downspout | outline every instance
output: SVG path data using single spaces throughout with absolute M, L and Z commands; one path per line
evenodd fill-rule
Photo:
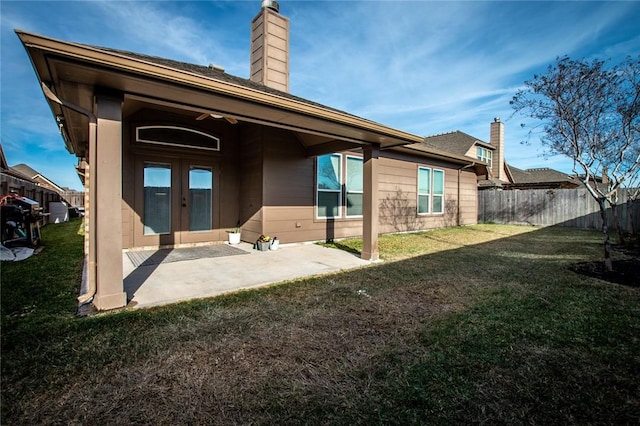
M 457 222 L 457 226 L 460 226 L 460 218 L 461 212 L 460 204 L 461 183 L 460 185 L 461 171 L 464 169 L 469 167 L 473 167 L 477 164 L 474 162 L 470 164 L 469 164 L 457 169 Z
M 95 216 L 97 212 L 95 210 L 96 195 L 94 190 L 89 190 L 89 238 L 88 269 L 87 274 L 83 273 L 83 282 L 81 288 L 82 294 L 78 296 L 77 301 L 82 305 L 91 301 L 96 293 L 96 261 L 95 238 Z M 96 178 L 94 168 L 96 164 L 97 118 L 92 112 L 70 102 L 61 99 L 51 91 L 51 90 L 43 81 L 41 84 L 43 92 L 48 99 L 63 107 L 65 107 L 89 118 L 89 176 L 90 182 Z M 89 183 L 90 188 L 96 186 Z M 85 260 L 85 269 L 87 265 L 87 260 Z

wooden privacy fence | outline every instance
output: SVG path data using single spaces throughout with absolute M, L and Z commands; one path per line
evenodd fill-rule
M 575 189 L 543 189 L 521 190 L 487 190 L 479 191 L 478 198 L 478 223 L 526 224 L 546 226 L 555 225 L 587 229 L 601 229 L 601 222 L 598 204 L 584 187 Z M 628 197 L 630 191 L 626 189 L 619 189 L 618 194 L 619 205 L 617 209 L 618 216 L 622 229 L 629 233 L 638 233 L 640 229 L 640 199 L 627 203 Z M 608 212 L 611 226 L 613 225 L 613 216 L 610 208 Z

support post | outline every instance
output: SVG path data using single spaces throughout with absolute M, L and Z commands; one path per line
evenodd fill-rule
M 363 206 L 363 246 L 361 254 L 362 259 L 375 261 L 379 259 L 378 242 L 379 210 L 378 179 L 379 145 L 368 145 L 363 148 L 363 177 L 364 181 Z
M 121 209 L 122 197 L 122 98 L 111 96 L 96 96 L 97 134 L 95 148 L 94 162 L 91 166 L 90 190 L 93 195 L 94 204 L 90 206 L 94 227 L 90 230 L 94 235 L 94 254 L 96 273 L 96 294 L 93 302 L 97 309 L 102 310 L 114 309 L 126 306 L 127 299 L 123 284 L 122 245 L 122 213 Z

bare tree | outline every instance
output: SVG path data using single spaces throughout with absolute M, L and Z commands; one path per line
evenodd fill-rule
M 534 119 L 536 123 L 535 129 L 542 129 L 540 139 L 543 145 L 548 148 L 550 154 L 561 154 L 573 159 L 573 169 L 589 192 L 598 203 L 602 220 L 605 266 L 609 272 L 613 269 L 607 207 L 615 209 L 617 205 L 617 189 L 637 181 L 640 168 L 640 55 L 636 58 L 629 57 L 621 64 L 607 68 L 604 61 L 572 60 L 567 56 L 557 59 L 556 63 L 549 66 L 544 75 L 534 75 L 532 80 L 525 82 L 525 88 L 518 91 L 510 102 L 515 111 Z M 529 139 L 533 134 L 533 128 L 529 133 Z

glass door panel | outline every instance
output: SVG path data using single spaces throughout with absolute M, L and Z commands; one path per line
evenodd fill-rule
M 154 235 L 169 234 L 171 231 L 171 164 L 144 163 L 144 173 L 143 178 L 144 194 L 143 235 Z
M 211 168 L 195 166 L 190 166 L 188 178 L 189 184 L 189 232 L 200 231 L 209 231 L 212 229 L 213 189 L 213 174 Z

